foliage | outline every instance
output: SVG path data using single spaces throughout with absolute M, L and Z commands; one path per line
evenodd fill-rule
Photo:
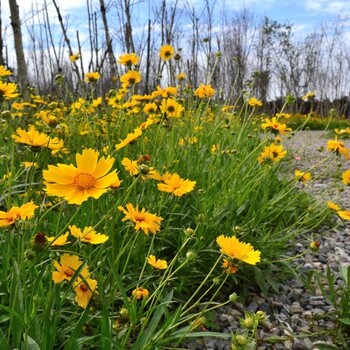
M 49 97 L 32 95 L 28 101 L 15 97 L 3 97 L 1 132 L 4 141 L 0 147 L 2 166 L 0 170 L 1 187 L 0 236 L 1 241 L 0 268 L 1 348 L 46 349 L 71 349 L 91 347 L 105 349 L 160 349 L 170 344 L 180 344 L 204 328 L 205 314 L 237 298 L 236 293 L 247 292 L 249 287 L 258 285 L 266 294 L 287 271 L 282 262 L 292 260 L 289 250 L 298 236 L 328 221 L 331 212 L 309 195 L 300 184 L 300 179 L 290 176 L 288 150 L 272 139 L 275 129 L 263 132 L 257 123 L 256 110 L 261 102 L 244 96 L 241 108 L 216 105 L 211 99 L 214 89 L 206 85 L 201 98 L 189 87 L 159 87 L 150 95 L 139 96 L 135 92 L 137 81 L 130 75 L 120 88 L 102 97 L 94 97 L 94 84 L 99 75 L 93 73 L 86 83 L 91 91 L 91 98 L 68 101 L 52 101 Z M 217 236 L 236 236 L 225 241 L 227 246 L 219 246 Z M 219 335 L 211 332 L 202 332 L 202 336 Z M 248 254 L 233 254 L 239 248 Z M 64 79 L 57 83 L 64 87 Z

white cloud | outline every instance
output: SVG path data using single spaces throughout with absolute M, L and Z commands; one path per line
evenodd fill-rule
M 303 1 L 305 9 L 309 11 L 313 11 L 330 14 L 334 15 L 339 14 L 343 11 L 349 11 L 350 4 L 349 0 L 342 1 L 318 0 L 308 0 L 304 2 Z M 317 14 L 316 12 L 315 15 Z

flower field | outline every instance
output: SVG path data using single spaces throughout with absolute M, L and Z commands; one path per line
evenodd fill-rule
M 124 68 L 124 73 L 116 83 L 116 89 L 103 96 L 95 96 L 94 84 L 101 78 L 98 72 L 87 73 L 84 80 L 90 94 L 76 97 L 72 91 L 65 101 L 35 94 L 24 95 L 17 84 L 8 80 L 12 73 L 4 67 L 0 67 L 1 130 L 0 205 L 0 275 L 0 349 L 179 349 L 190 337 L 215 336 L 226 338 L 232 349 L 245 349 L 256 346 L 255 330 L 269 318 L 264 312 L 248 313 L 236 333 L 228 335 L 212 330 L 206 320 L 207 314 L 226 304 L 245 297 L 252 288 L 266 294 L 274 291 L 276 283 L 292 272 L 293 245 L 298 238 L 325 224 L 331 225 L 335 217 L 350 221 L 350 208 L 344 208 L 330 197 L 322 204 L 305 191 L 309 181 L 313 181 L 313 169 L 298 169 L 293 155 L 283 143 L 297 131 L 288 124 L 294 118 L 283 111 L 273 117 L 259 113 L 262 102 L 245 91 L 235 105 L 228 106 L 215 100 L 216 88 L 207 83 L 193 88 L 185 84 L 187 74 L 181 73 L 175 86 L 157 86 L 148 94 L 137 94 L 142 74 L 135 69 L 139 59 L 135 53 L 120 56 L 118 64 Z M 329 155 L 322 167 L 333 167 L 339 158 L 350 160 L 350 151 L 346 146 L 349 128 L 337 129 L 326 145 Z M 174 56 L 174 49 L 167 45 L 159 50 L 165 65 Z M 340 187 L 350 185 L 350 168 L 339 176 Z M 318 249 L 315 237 L 310 236 L 310 249 Z M 56 83 L 64 86 L 64 79 Z

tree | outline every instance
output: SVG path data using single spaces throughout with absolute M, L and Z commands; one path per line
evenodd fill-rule
M 19 8 L 16 0 L 9 0 L 9 4 L 11 17 L 11 25 L 13 30 L 14 38 L 14 42 L 17 65 L 18 78 L 19 82 L 22 87 L 22 89 L 28 85 L 28 80 L 27 67 L 24 54 L 22 35 L 21 29 L 21 25 L 19 13 Z

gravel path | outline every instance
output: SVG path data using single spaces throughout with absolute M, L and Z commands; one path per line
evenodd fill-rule
M 269 327 L 259 329 L 259 341 L 258 350 L 313 350 L 320 349 L 317 344 L 322 342 L 332 345 L 337 349 L 350 349 L 350 344 L 339 344 L 335 338 L 330 336 L 329 330 L 334 330 L 336 326 L 334 319 L 328 316 L 334 311 L 333 306 L 322 295 L 320 288 L 315 282 L 313 292 L 309 291 L 300 280 L 292 279 L 279 286 L 279 293 L 273 296 L 251 295 L 248 305 L 243 306 L 239 303 L 223 307 L 217 314 L 215 321 L 221 332 L 230 333 L 235 332 L 239 326 L 238 318 L 243 316 L 243 309 L 253 312 L 263 309 L 269 317 Z M 295 161 L 294 168 L 303 171 L 311 171 L 313 175 L 313 181 L 307 185 L 307 190 L 317 197 L 321 205 L 325 205 L 327 199 L 335 202 L 350 211 L 350 186 L 345 186 L 341 180 L 341 173 L 345 170 L 350 168 L 350 161 L 346 161 L 342 158 L 332 157 L 327 150 L 327 142 L 330 138 L 327 134 L 316 131 L 301 131 L 288 140 L 285 145 Z M 314 271 L 326 271 L 328 265 L 334 273 L 338 273 L 340 265 L 350 266 L 350 225 L 339 220 L 338 227 L 328 231 L 315 233 L 320 244 L 319 250 L 315 253 L 310 252 L 293 262 L 299 266 L 303 272 Z M 188 349 L 197 350 L 230 350 L 230 341 L 217 339 L 200 339 L 188 345 Z M 295 243 L 295 253 L 302 253 L 305 249 L 305 244 Z M 338 278 L 335 282 L 335 287 L 343 283 L 342 279 Z M 272 343 L 262 339 L 275 338 L 276 342 Z M 324 278 L 321 283 L 328 289 L 327 282 Z M 345 146 L 350 148 L 350 140 L 346 140 Z

